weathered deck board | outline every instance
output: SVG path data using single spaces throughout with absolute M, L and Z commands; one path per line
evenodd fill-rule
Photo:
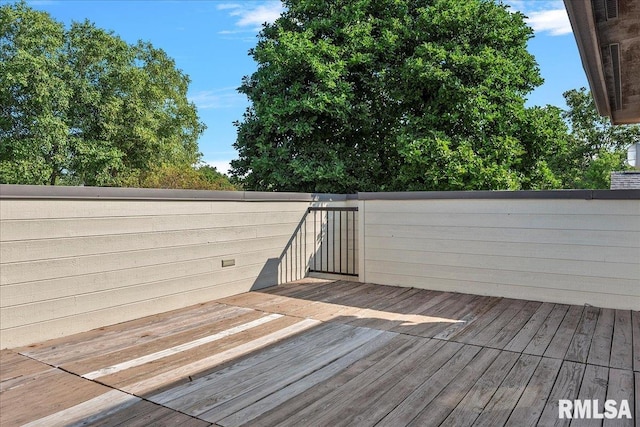
M 218 424 L 227 427 L 238 426 L 246 423 L 279 406 L 308 390 L 328 380 L 355 363 L 386 345 L 392 339 L 398 335 L 394 333 L 386 332 L 379 337 L 361 346 L 352 351 L 333 362 L 296 382 L 290 384 L 267 397 L 249 405 L 243 409 L 219 421 Z
M 480 347 L 465 345 L 458 350 L 453 356 L 422 384 L 408 394 L 406 398 L 383 418 L 377 425 L 382 426 L 388 426 L 407 425 L 421 413 L 427 402 L 431 402 L 451 383 L 465 386 L 463 382 L 457 377 L 465 377 L 465 370 L 469 372 L 482 371 L 491 363 L 497 352 L 493 350 L 482 350 L 482 354 L 478 355 L 481 351 Z M 452 372 L 459 372 L 454 379 Z
M 315 347 L 305 348 L 301 351 L 287 353 L 233 375 L 217 375 L 214 380 L 207 376 L 200 379 L 206 386 L 163 404 L 210 421 L 217 421 L 248 406 L 291 383 L 312 373 L 380 335 L 381 331 L 348 328 L 343 326 L 329 330 L 314 341 Z
M 505 378 L 518 359 L 518 354 L 504 351 L 498 356 L 493 363 L 483 374 L 451 412 L 441 425 L 453 427 L 467 425 L 472 425 L 477 418 L 483 412 L 484 408 Z
M 481 413 L 473 424 L 475 426 L 484 426 L 488 427 L 504 425 L 518 402 L 536 368 L 541 359 L 539 356 L 535 356 L 522 354 L 490 400 L 484 407 Z
M 635 415 L 634 419 L 636 420 L 640 419 L 640 393 L 638 392 L 640 389 L 640 372 L 634 372 L 635 380 L 635 411 Z
M 56 369 L 47 371 L 35 373 L 31 380 L 16 387 L 2 391 L 0 402 L 0 414 L 2 414 L 2 425 L 22 425 L 37 419 L 48 417 L 62 409 L 71 407 L 108 392 L 110 389 L 101 385 L 66 373 L 60 370 Z M 55 425 L 49 422 L 42 425 Z
M 609 309 L 600 309 L 600 313 L 598 317 L 587 359 L 587 363 L 602 366 L 608 366 L 609 364 L 612 348 L 612 343 L 615 315 L 615 310 Z
M 361 308 L 353 313 L 353 319 L 344 323 L 346 323 L 355 326 L 365 326 L 368 320 L 372 317 L 370 314 L 382 311 L 389 312 L 388 306 L 389 307 L 406 298 L 403 294 L 411 293 L 409 288 L 404 288 L 399 287 L 395 288 L 392 288 L 388 294 L 383 295 L 376 300 L 375 300 L 365 308 Z
M 381 396 L 375 401 L 369 402 L 367 411 L 362 411 L 357 415 L 350 418 L 352 425 L 374 425 L 394 409 L 408 396 L 415 390 L 430 379 L 437 372 L 462 348 L 463 344 L 451 342 L 446 343 L 442 343 L 441 347 L 437 347 L 435 353 L 427 354 L 429 363 L 422 363 L 413 370 L 410 374 L 405 376 L 393 386 L 387 389 L 379 390 Z M 432 345 L 437 346 L 439 341 L 437 340 L 431 340 Z
M 358 312 L 358 318 L 350 322 L 355 326 L 367 327 L 380 329 L 389 330 L 399 322 L 402 322 L 403 315 L 411 313 L 411 306 L 419 303 L 420 299 L 421 290 L 413 288 L 406 288 L 406 292 L 392 299 L 384 300 L 383 304 L 378 304 L 377 307 L 372 307 L 372 309 L 380 311 L 381 309 L 388 314 L 387 318 L 378 318 L 369 316 L 371 309 L 363 309 Z M 398 322 L 394 321 L 398 318 Z
M 529 382 L 506 422 L 504 425 L 511 427 L 529 427 L 536 426 L 545 406 L 561 366 L 562 361 L 558 359 L 542 358 L 535 370 Z
M 45 374 L 55 369 L 46 364 L 29 358 L 23 355 L 7 350 L 2 350 L 0 353 L 0 393 L 26 384 Z
M 446 327 L 436 334 L 434 334 L 434 338 L 448 340 L 455 339 L 456 334 L 463 329 L 490 310 L 500 301 L 500 298 L 485 297 L 480 301 L 476 301 L 468 304 L 468 309 L 465 314 L 458 319 L 458 322 Z
M 443 321 L 421 322 L 414 326 L 406 329 L 403 333 L 425 337 L 432 337 L 438 334 L 448 327 L 454 322 L 465 316 L 469 311 L 469 307 L 479 301 L 483 300 L 483 297 L 472 295 L 467 295 L 461 294 L 447 299 L 440 305 L 430 310 L 428 315 L 426 311 L 420 314 L 426 317 L 431 316 L 438 318 L 447 319 Z
M 554 338 L 567 313 L 569 306 L 565 305 L 557 304 L 554 307 L 523 351 L 524 353 L 529 354 L 542 356 L 545 352 Z
M 235 347 L 249 339 L 257 338 L 278 330 L 284 327 L 294 324 L 298 319 L 286 317 L 283 317 L 247 331 L 242 334 L 233 335 L 212 343 L 210 343 L 176 354 L 171 355 L 158 361 L 132 367 L 128 369 L 110 374 L 100 378 L 101 382 L 114 387 L 123 388 L 132 383 L 142 381 L 173 370 L 188 363 L 206 358 L 209 355 L 227 350 Z
M 66 370 L 84 375 L 98 369 L 130 361 L 139 357 L 164 351 L 169 355 L 168 349 L 196 341 L 203 341 L 207 338 L 216 336 L 231 328 L 237 328 L 242 325 L 260 320 L 265 318 L 264 314 L 253 310 L 248 312 L 238 312 L 233 316 L 221 318 L 210 325 L 206 325 L 143 343 L 135 343 L 128 347 L 123 347 L 118 351 L 109 351 L 104 354 L 60 365 Z
M 631 311 L 627 310 L 615 310 L 615 320 L 612 341 L 610 361 L 610 366 L 616 368 L 632 370 L 633 368 L 633 355 L 632 336 L 631 315 Z
M 297 335 L 289 338 L 276 345 L 254 354 L 250 354 L 232 364 L 231 366 L 222 366 L 206 375 L 182 385 L 172 387 L 164 391 L 154 394 L 148 398 L 154 401 L 163 404 L 194 392 L 208 385 L 208 381 L 221 377 L 226 376 L 246 375 L 247 369 L 253 369 L 258 365 L 265 366 L 264 363 L 272 363 L 273 360 L 284 355 L 292 354 L 294 355 L 301 351 L 305 351 L 317 347 L 316 340 L 326 334 L 338 330 L 327 325 L 323 325 L 309 330 L 304 334 Z
M 618 402 L 618 409 L 622 401 L 625 400 L 629 403 L 631 414 L 634 414 L 634 406 L 637 406 L 637 401 L 634 403 L 634 379 L 633 372 L 629 370 L 623 370 L 614 368 L 610 368 L 608 381 L 606 398 Z M 625 419 L 605 420 L 602 425 L 606 427 L 612 426 L 630 427 L 636 424 L 633 419 Z M 636 385 L 635 392 L 637 396 L 639 390 Z M 634 419 L 638 420 L 637 414 Z
M 554 307 L 554 304 L 548 303 L 542 303 L 536 310 L 525 324 L 521 327 L 519 329 L 515 335 L 504 348 L 506 350 L 518 352 L 523 352 L 539 331 L 542 326 Z
M 423 426 L 429 423 L 438 424 L 443 421 L 448 417 L 478 380 L 492 366 L 501 365 L 510 361 L 502 359 L 500 350 L 484 348 L 465 367 L 459 371 L 458 375 L 452 378 L 450 373 L 450 380 L 446 387 L 420 411 L 417 416 L 408 424 L 412 426 Z M 507 355 L 513 355 L 513 353 L 504 353 Z
M 587 364 L 585 369 L 580 388 L 577 398 L 584 401 L 589 400 L 597 400 L 599 403 L 601 413 L 603 411 L 602 406 L 606 398 L 608 375 L 609 377 L 609 369 L 602 366 L 591 365 Z M 572 420 L 570 425 L 577 426 L 583 426 L 587 427 L 592 426 L 602 426 L 602 420 L 598 419 L 581 419 L 579 420 Z
M 250 425 L 261 426 L 272 426 L 283 422 L 326 395 L 338 389 L 380 361 L 384 359 L 406 341 L 406 337 L 401 335 L 396 335 L 394 338 L 387 342 L 376 351 L 360 359 L 346 368 L 337 375 L 325 380 L 295 396 L 284 403 L 266 411 L 258 417 L 250 421 Z
M 309 425 L 313 424 L 326 425 L 340 425 L 346 421 L 341 417 L 344 412 L 348 417 L 352 399 L 357 396 L 366 399 L 367 393 L 362 393 L 364 387 L 374 393 L 373 384 L 380 381 L 381 377 L 390 370 L 394 370 L 398 373 L 419 361 L 425 348 L 430 348 L 429 341 L 424 339 L 413 337 L 407 337 L 405 342 L 397 347 L 392 353 L 385 357 L 337 390 L 312 403 L 304 409 L 286 420 L 282 425 Z M 399 359 L 400 354 L 404 357 Z
M 572 400 L 576 399 L 578 394 L 580 385 L 587 365 L 565 360 L 562 364 L 553 388 L 546 402 L 546 404 L 538 423 L 544 426 L 569 426 L 571 419 L 559 419 L 559 399 L 565 399 Z
M 499 348 L 504 348 L 518 333 L 524 325 L 528 322 L 542 303 L 528 301 L 508 322 L 508 323 L 498 330 L 494 337 L 489 340 L 486 345 L 490 347 Z
M 112 414 L 100 414 L 101 416 L 94 420 L 83 420 L 77 425 L 89 425 L 93 427 L 137 426 L 141 427 L 154 426 L 172 426 L 203 427 L 210 426 L 211 423 L 183 414 L 147 401 L 141 400 L 131 405 Z
M 23 348 L 0 352 L 0 411 L 3 425 L 38 424 L 118 425 L 269 426 L 273 425 L 392 426 L 403 425 L 498 426 L 571 425 L 571 420 L 558 419 L 558 399 L 628 400 L 636 418 L 639 412 L 640 368 L 640 316 L 638 311 L 604 309 L 338 281 L 314 280 L 248 293 Z M 635 420 L 597 420 L 593 425 L 634 425 Z
M 86 332 L 67 337 L 51 340 L 18 350 L 23 353 L 53 365 L 60 365 L 74 361 L 80 358 L 102 354 L 106 351 L 113 351 L 130 346 L 132 342 L 140 343 L 153 340 L 167 333 L 175 333 L 214 322 L 223 314 L 239 309 L 211 302 L 170 312 L 163 315 L 155 315 Z
M 633 356 L 633 370 L 640 373 L 640 311 L 632 311 L 632 326 Z
M 481 317 L 477 318 L 475 321 L 471 322 L 463 329 L 455 335 L 454 340 L 467 343 L 473 340 L 475 336 L 479 334 L 506 310 L 507 310 L 514 300 L 506 299 L 500 299 L 498 303 L 496 304 Z
M 544 353 L 544 357 L 550 357 L 562 359 L 566 354 L 577 327 L 581 319 L 584 307 L 580 306 L 570 306 L 555 333 Z
M 585 363 L 587 360 L 593 337 L 599 317 L 600 309 L 596 307 L 592 307 L 586 306 L 583 312 L 583 315 L 578 324 L 565 356 L 564 357 L 565 359 L 578 362 Z

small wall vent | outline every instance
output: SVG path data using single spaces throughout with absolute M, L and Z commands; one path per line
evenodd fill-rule
M 606 13 L 607 20 L 612 19 L 614 19 L 618 17 L 618 0 L 603 0 L 605 1 L 605 5 Z
M 619 110 L 622 109 L 622 97 L 621 74 L 620 59 L 619 44 L 611 44 L 609 46 L 612 65 L 612 69 L 613 75 L 615 106 L 615 110 Z

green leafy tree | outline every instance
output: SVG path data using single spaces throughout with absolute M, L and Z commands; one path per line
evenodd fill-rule
M 70 93 L 59 66 L 66 34 L 62 25 L 52 20 L 45 14 L 37 12 L 21 3 L 15 6 L 0 6 L 0 182 L 11 183 L 54 183 L 66 160 L 68 129 L 65 116 L 62 112 L 68 110 Z
M 47 14 L 30 8 L 23 2 L 0 7 L 0 101 L 2 106 L 0 121 L 0 183 L 51 184 L 119 185 L 133 182 L 132 178 L 161 164 L 190 167 L 200 161 L 197 139 L 205 128 L 198 118 L 195 106 L 187 100 L 188 77 L 176 68 L 174 61 L 163 51 L 143 41 L 131 46 L 112 33 L 98 28 L 89 22 L 75 23 L 67 30 Z
M 216 167 L 204 164 L 206 165 L 199 165 L 196 170 L 203 179 L 209 183 L 219 188 L 215 189 L 226 190 L 239 190 L 239 187 L 231 183 L 228 176 L 218 171 Z
M 264 27 L 251 54 L 259 66 L 255 74 L 245 77 L 239 90 L 252 102 L 238 126 L 236 145 L 240 157 L 232 163 L 232 175 L 250 189 L 349 192 L 357 191 L 552 188 L 559 184 L 545 157 L 557 150 L 550 144 L 555 136 L 562 136 L 563 125 L 557 109 L 528 109 L 524 108 L 525 95 L 542 82 L 535 60 L 525 47 L 533 31 L 524 23 L 524 16 L 490 0 L 364 0 L 349 2 L 333 0 L 287 0 L 285 11 L 277 21 Z M 548 134 L 540 127 L 550 123 L 557 127 Z
M 627 148 L 631 145 L 640 141 L 640 125 L 624 125 L 614 126 L 608 117 L 603 117 L 598 114 L 591 94 L 584 88 L 567 91 L 563 94 L 568 107 L 563 116 L 569 125 L 570 133 L 567 146 L 561 158 L 557 174 L 562 179 L 564 188 L 609 189 L 610 185 L 610 172 L 630 169 L 626 162 Z
M 238 190 L 238 187 L 231 183 L 226 175 L 219 173 L 216 168 L 206 165 L 201 165 L 196 168 L 182 164 L 184 165 L 164 165 L 156 166 L 142 173 L 133 179 L 133 185 L 137 187 L 150 188 L 186 189 L 216 190 L 221 191 L 233 191 Z

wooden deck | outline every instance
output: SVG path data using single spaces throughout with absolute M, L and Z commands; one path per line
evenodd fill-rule
M 615 310 L 344 282 L 308 280 L 257 292 L 253 292 L 26 347 L 1 351 L 0 425 L 100 425 L 273 426 L 406 426 L 534 426 L 570 425 L 571 420 L 558 419 L 558 399 L 588 399 L 628 401 L 633 420 L 574 420 L 573 425 L 633 426 L 640 416 L 640 311 Z

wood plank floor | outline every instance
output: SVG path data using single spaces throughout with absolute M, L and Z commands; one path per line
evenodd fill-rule
M 573 425 L 634 426 L 640 418 L 640 311 L 606 309 L 336 281 L 309 279 L 298 282 L 240 295 L 29 346 L 0 352 L 0 425 L 87 425 L 288 426 L 528 426 Z M 632 418 L 585 420 L 559 419 L 559 399 L 599 399 L 601 411 L 604 400 L 627 401 Z

